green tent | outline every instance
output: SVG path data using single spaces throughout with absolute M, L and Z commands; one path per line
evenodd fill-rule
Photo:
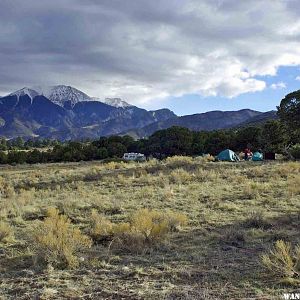
M 217 159 L 221 161 L 230 161 L 235 162 L 233 161 L 238 161 L 240 160 L 238 156 L 231 150 L 229 149 L 225 149 L 227 150 L 224 150 L 218 154 Z
M 263 159 L 263 154 L 259 152 L 255 152 L 252 157 L 252 161 L 262 161 Z

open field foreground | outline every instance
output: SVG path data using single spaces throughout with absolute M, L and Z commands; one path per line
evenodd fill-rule
M 295 246 L 300 242 L 300 162 L 288 162 L 256 163 L 252 162 L 226 163 L 207 162 L 202 158 L 174 157 L 162 162 L 151 161 L 143 164 L 131 163 L 105 163 L 97 162 L 7 167 L 1 167 L 0 188 L 1 192 L 0 215 L 0 299 L 282 299 L 284 293 L 298 291 L 300 286 L 296 276 L 290 280 L 284 280 L 280 274 L 272 273 L 263 266 L 261 256 L 272 248 L 277 240 L 283 240 Z M 59 265 L 52 257 L 43 257 L 48 249 L 43 238 L 47 238 L 48 222 L 58 217 L 54 208 L 71 220 L 66 227 L 81 229 L 72 234 L 80 239 L 82 248 L 73 257 L 64 252 L 62 256 L 68 258 Z M 143 240 L 143 233 L 138 233 L 138 226 L 145 228 L 152 212 L 161 221 L 158 228 Z M 171 226 L 169 216 L 176 216 Z

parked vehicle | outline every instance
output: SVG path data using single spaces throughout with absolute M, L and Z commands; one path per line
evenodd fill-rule
M 146 159 L 145 155 L 140 153 L 135 153 L 131 152 L 133 153 L 124 153 L 123 158 L 124 160 L 129 161 L 145 161 Z

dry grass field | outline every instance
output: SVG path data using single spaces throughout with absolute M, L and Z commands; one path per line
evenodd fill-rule
M 300 250 L 295 248 L 296 254 L 290 258 L 292 249 L 300 242 L 300 162 L 284 162 L 256 163 L 252 162 L 226 163 L 209 162 L 202 158 L 174 157 L 162 162 L 152 161 L 145 163 L 112 163 L 91 162 L 0 167 L 0 299 L 281 299 L 284 292 L 299 291 L 298 273 L 293 271 L 293 260 L 300 259 Z M 283 259 L 279 256 L 279 266 L 267 268 L 262 262 L 262 255 L 268 254 L 278 240 L 285 240 L 286 250 Z

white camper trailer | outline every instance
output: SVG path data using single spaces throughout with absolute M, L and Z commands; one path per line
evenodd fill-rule
M 140 153 L 124 153 L 123 158 L 124 160 L 129 161 L 145 161 L 146 159 L 145 155 Z

